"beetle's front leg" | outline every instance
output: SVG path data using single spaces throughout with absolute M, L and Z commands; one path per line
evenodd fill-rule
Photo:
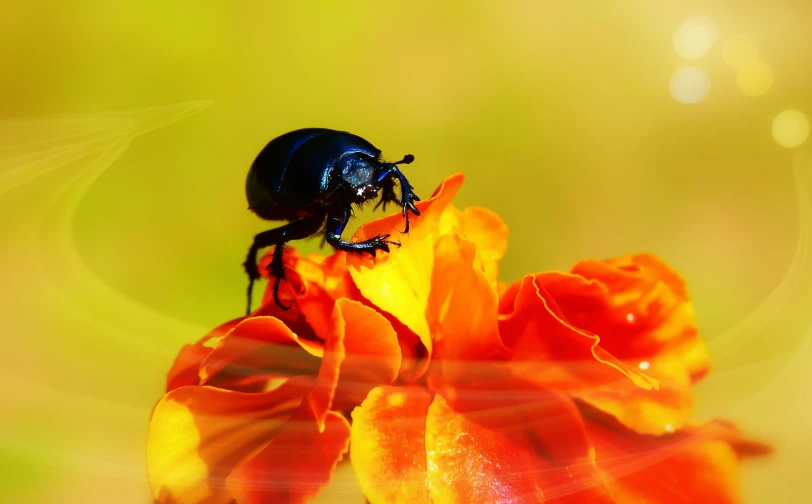
M 325 237 L 328 243 L 336 249 L 351 253 L 360 253 L 358 254 L 368 253 L 374 257 L 379 249 L 386 252 L 390 251 L 390 245 L 399 247 L 400 243 L 393 240 L 389 240 L 390 235 L 386 234 L 377 236 L 370 239 L 359 242 L 349 242 L 342 240 L 341 235 L 345 228 L 350 216 L 350 211 L 346 208 L 331 210 L 327 218 Z
M 392 193 L 391 200 L 396 202 L 401 206 L 403 215 L 406 220 L 406 227 L 402 233 L 408 233 L 410 225 L 409 220 L 409 212 L 415 215 L 420 215 L 419 210 L 415 207 L 415 202 L 421 199 L 413 192 L 413 188 L 396 164 L 390 164 L 384 172 L 379 177 L 378 181 L 384 191 L 381 202 L 384 202 L 384 198 L 388 184 Z M 399 201 L 395 198 L 393 189 L 394 185 L 394 178 L 398 179 L 401 191 L 401 197 Z
M 381 196 L 379 202 L 375 205 L 374 210 L 378 209 L 381 205 L 386 212 L 386 207 L 388 203 L 399 203 L 399 200 L 394 190 L 395 182 L 391 175 L 385 178 L 380 182 L 381 190 Z

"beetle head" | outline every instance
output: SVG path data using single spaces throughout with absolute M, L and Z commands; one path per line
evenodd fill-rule
M 344 156 L 339 159 L 336 166 L 340 169 L 341 179 L 348 187 L 351 194 L 351 198 L 357 202 L 361 202 L 375 197 L 377 193 L 376 174 L 379 164 L 376 160 L 363 154 L 357 153 L 353 153 Z

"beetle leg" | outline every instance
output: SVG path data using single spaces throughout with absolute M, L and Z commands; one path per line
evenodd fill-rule
M 276 279 L 273 287 L 274 299 L 277 305 L 284 310 L 290 309 L 282 304 L 278 296 L 279 285 L 285 277 L 285 273 L 283 261 L 283 249 L 286 242 L 305 238 L 315 233 L 321 226 L 324 221 L 324 215 L 319 215 L 291 222 L 281 227 L 260 233 L 255 236 L 243 266 L 249 278 L 249 282 L 247 290 L 247 316 L 251 311 L 251 305 L 253 285 L 260 276 L 257 264 L 257 254 L 260 249 L 271 246 L 275 247 L 269 271 Z
M 351 253 L 360 253 L 358 254 L 368 253 L 374 257 L 379 249 L 387 252 L 391 251 L 389 245 L 399 247 L 400 243 L 396 241 L 387 239 L 391 236 L 387 234 L 377 236 L 360 242 L 348 242 L 341 239 L 341 235 L 345 228 L 350 217 L 350 213 L 349 209 L 344 208 L 336 210 L 332 210 L 328 215 L 327 220 L 325 237 L 327 242 L 336 249 Z
M 398 203 L 400 202 L 394 190 L 395 184 L 390 172 L 386 172 L 387 176 L 381 181 L 379 183 L 381 187 L 381 198 L 375 206 L 373 210 L 376 210 L 382 206 L 385 212 L 387 204 L 391 202 Z
M 409 213 L 416 215 L 420 215 L 419 210 L 415 207 L 415 202 L 421 199 L 413 193 L 414 188 L 410 184 L 398 167 L 396 163 L 386 165 L 387 169 L 378 175 L 378 184 L 382 186 L 384 190 L 384 194 L 381 201 L 382 204 L 386 195 L 387 185 L 393 186 L 393 177 L 397 178 L 399 182 L 401 190 L 401 196 L 400 201 L 394 200 L 399 203 L 402 208 L 402 213 L 406 221 L 406 227 L 402 233 L 408 233 L 410 225 L 409 220 Z

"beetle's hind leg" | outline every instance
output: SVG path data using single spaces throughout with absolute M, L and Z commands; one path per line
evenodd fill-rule
M 278 293 L 280 284 L 285 277 L 283 258 L 284 244 L 290 241 L 306 238 L 317 232 L 325 221 L 325 215 L 317 215 L 294 221 L 281 227 L 263 232 L 256 235 L 249 249 L 246 260 L 243 264 L 245 270 L 249 278 L 249 282 L 247 290 L 247 308 L 246 315 L 251 314 L 252 292 L 254 283 L 260 276 L 257 264 L 257 254 L 260 249 L 271 246 L 275 247 L 269 271 L 275 278 L 273 288 L 274 300 L 279 307 L 284 310 L 290 309 L 279 301 Z

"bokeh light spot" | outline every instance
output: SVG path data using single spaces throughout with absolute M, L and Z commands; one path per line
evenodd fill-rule
M 670 80 L 669 87 L 672 97 L 682 103 L 698 103 L 704 100 L 710 92 L 710 79 L 707 73 L 703 70 L 697 67 L 681 67 L 675 71 Z
M 771 87 L 773 82 L 773 74 L 769 65 L 763 61 L 756 59 L 751 59 L 741 65 L 737 72 L 736 81 L 739 88 L 746 96 L 756 97 L 766 94 Z
M 748 61 L 756 59 L 758 51 L 756 43 L 751 37 L 741 34 L 733 34 L 725 40 L 722 49 L 723 60 L 732 69 L 737 70 Z
M 789 109 L 783 111 L 776 116 L 772 124 L 772 133 L 773 137 L 778 144 L 787 148 L 793 148 L 801 146 L 807 140 L 810 130 L 810 125 L 809 120 L 805 114 L 797 110 Z
M 682 57 L 686 59 L 696 59 L 701 57 L 711 48 L 716 41 L 717 37 L 717 29 L 715 23 L 708 16 L 693 16 L 685 21 L 675 32 L 673 41 L 676 52 Z

